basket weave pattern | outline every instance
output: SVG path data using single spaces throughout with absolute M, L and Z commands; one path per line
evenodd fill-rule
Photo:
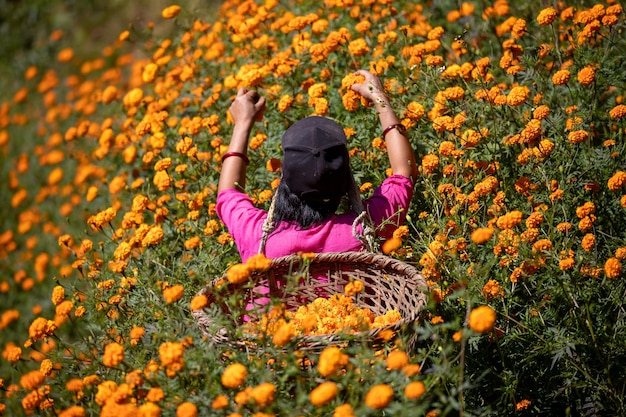
M 417 319 L 426 302 L 426 282 L 415 267 L 386 256 L 369 252 L 338 252 L 317 254 L 309 260 L 309 267 L 305 269 L 306 273 L 299 286 L 284 285 L 284 279 L 300 271 L 303 260 L 298 254 L 272 259 L 270 269 L 251 278 L 270 287 L 270 293 L 284 302 L 288 310 L 294 310 L 301 305 L 309 303 L 322 295 L 327 296 L 342 292 L 347 283 L 354 280 L 362 281 L 365 287 L 364 291 L 355 297 L 355 306 L 369 308 L 375 316 L 384 315 L 388 310 L 396 309 L 403 319 L 393 325 L 353 334 L 355 338 L 374 340 L 381 331 L 388 329 L 395 331 Z M 231 340 L 226 329 L 217 329 L 207 311 L 202 309 L 193 311 L 193 315 L 203 334 L 215 343 L 233 346 L 243 346 L 243 341 Z M 298 336 L 297 340 L 302 350 L 316 349 L 331 344 L 344 342 L 346 335 L 342 333 L 310 336 Z M 214 280 L 198 293 L 206 295 L 210 303 L 215 303 L 214 285 L 226 276 Z M 220 307 L 228 315 L 228 310 L 225 305 Z M 229 290 L 237 288 L 232 286 Z

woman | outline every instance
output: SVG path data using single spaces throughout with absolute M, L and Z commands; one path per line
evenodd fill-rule
M 391 231 L 403 223 L 413 192 L 413 184 L 418 173 L 413 150 L 406 136 L 406 131 L 393 110 L 378 78 L 364 69 L 356 72 L 364 77 L 364 83 L 355 84 L 350 88 L 372 103 L 378 114 L 393 174 L 376 189 L 371 197 L 361 203 L 350 168 L 345 134 L 342 127 L 328 118 L 313 116 L 304 118 L 287 129 L 281 141 L 284 155 L 281 171 L 282 176 L 269 212 L 255 207 L 249 197 L 241 191 L 245 185 L 248 141 L 254 122 L 262 119 L 265 109 L 265 99 L 253 91 L 240 89 L 229 110 L 234 120 L 234 128 L 228 151 L 224 154 L 222 168 L 218 186 L 217 213 L 230 232 L 244 262 L 251 256 L 260 252 L 271 258 L 302 252 L 341 252 L 367 249 L 359 237 L 367 234 L 362 224 L 357 224 L 363 211 L 376 229 L 376 235 L 386 238 Z M 335 214 L 341 198 L 349 194 L 352 210 L 342 214 Z

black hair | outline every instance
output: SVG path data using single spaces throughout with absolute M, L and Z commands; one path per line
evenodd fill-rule
M 307 229 L 321 223 L 336 211 L 341 200 L 340 198 L 322 202 L 314 202 L 306 201 L 290 191 L 289 187 L 282 180 L 277 187 L 272 218 L 273 222 L 277 225 L 281 222 L 291 222 L 296 223 L 300 228 Z

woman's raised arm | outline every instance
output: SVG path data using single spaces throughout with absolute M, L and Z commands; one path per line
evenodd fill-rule
M 251 91 L 241 88 L 238 92 L 236 97 L 229 109 L 229 111 L 234 121 L 234 127 L 230 143 L 227 151 L 222 158 L 222 166 L 218 186 L 218 193 L 223 190 L 245 187 L 246 173 L 246 169 L 248 162 L 247 151 L 249 138 L 254 122 L 262 119 L 265 109 L 265 98 L 259 96 L 256 91 Z
M 392 170 L 393 173 L 407 177 L 414 183 L 417 177 L 418 173 L 414 152 L 408 140 L 406 130 L 392 108 L 389 99 L 385 93 L 381 82 L 378 77 L 367 71 L 360 70 L 355 73 L 365 77 L 365 82 L 352 85 L 352 90 L 360 94 L 372 103 L 378 113 L 382 131 L 382 136 L 386 143 L 386 147 Z

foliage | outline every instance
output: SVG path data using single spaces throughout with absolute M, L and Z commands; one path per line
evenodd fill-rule
M 228 415 L 232 416 L 301 415 L 624 415 L 626 347 L 624 308 L 625 211 L 626 207 L 624 72 L 624 14 L 619 4 L 570 1 L 539 9 L 530 2 L 469 2 L 339 1 L 226 1 L 214 16 L 197 16 L 192 9 L 167 7 L 162 17 L 176 22 L 175 36 L 159 37 L 148 27 L 125 31 L 96 58 L 83 58 L 60 39 L 47 45 L 56 60 L 27 68 L 8 100 L 0 104 L 0 161 L 1 189 L 0 271 L 2 354 L 0 365 L 0 409 L 7 415 Z M 231 238 L 215 214 L 216 183 L 232 125 L 226 110 L 239 87 L 254 88 L 269 99 L 266 114 L 253 133 L 246 190 L 257 205 L 265 207 L 280 175 L 268 161 L 280 158 L 280 135 L 289 124 L 311 113 L 330 116 L 346 127 L 356 179 L 360 184 L 379 183 L 386 173 L 386 156 L 376 115 L 353 98 L 345 85 L 349 73 L 362 67 L 380 75 L 418 155 L 420 174 L 402 245 L 388 254 L 418 267 L 428 282 L 429 303 L 420 322 L 380 350 L 358 343 L 319 353 L 303 354 L 294 341 L 278 347 L 268 337 L 247 350 L 216 344 L 202 334 L 192 319 L 191 308 L 204 308 L 197 292 L 240 260 Z M 217 326 L 230 326 L 229 335 L 241 334 L 230 316 L 210 304 Z

